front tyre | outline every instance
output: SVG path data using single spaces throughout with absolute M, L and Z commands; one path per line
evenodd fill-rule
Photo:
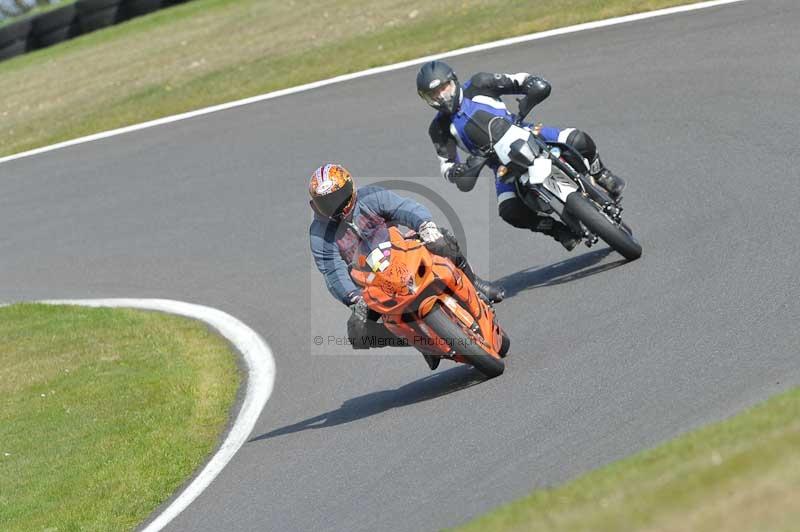
M 501 346 L 498 353 L 501 358 L 505 358 L 510 348 L 510 343 L 511 345 L 510 339 L 505 331 L 501 329 Z
M 633 238 L 631 234 L 608 218 L 602 213 L 586 198 L 578 192 L 574 192 L 567 197 L 566 207 L 567 211 L 577 218 L 593 233 L 609 245 L 613 249 L 629 260 L 636 260 L 642 255 L 641 245 Z
M 443 309 L 438 302 L 425 317 L 424 321 L 436 334 L 453 348 L 471 365 L 488 378 L 493 378 L 502 374 L 505 366 L 503 361 L 488 354 L 469 334 L 465 332 L 459 324 L 455 323 L 455 318 L 451 318 Z

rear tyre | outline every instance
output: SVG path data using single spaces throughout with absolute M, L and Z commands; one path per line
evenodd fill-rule
M 634 239 L 632 235 L 623 228 L 615 224 L 603 214 L 587 199 L 578 192 L 574 192 L 567 197 L 566 207 L 568 212 L 577 218 L 593 233 L 603 240 L 613 249 L 629 260 L 636 260 L 642 255 L 641 245 Z
M 488 378 L 493 378 L 502 374 L 505 366 L 503 361 L 488 354 L 475 342 L 473 338 L 469 335 L 444 311 L 440 305 L 436 304 L 430 312 L 425 316 L 424 321 L 435 333 L 452 347 L 471 365 Z

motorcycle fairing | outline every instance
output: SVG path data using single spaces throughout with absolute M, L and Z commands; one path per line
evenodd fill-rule
M 407 340 L 421 351 L 444 356 L 452 357 L 446 342 L 440 339 L 432 344 L 419 345 L 420 336 L 438 338 L 424 323 L 424 318 L 438 301 L 467 330 L 476 325 L 481 334 L 474 333 L 475 341 L 481 343 L 490 354 L 497 355 L 502 341 L 500 327 L 495 323 L 494 313 L 485 302 L 478 297 L 476 289 L 471 282 L 449 259 L 431 254 L 420 241 L 403 237 L 397 228 L 391 227 L 388 234 L 390 245 L 379 248 L 382 254 L 389 249 L 388 266 L 383 270 L 371 271 L 363 254 L 359 262 L 363 269 L 352 269 L 351 275 L 356 283 L 364 287 L 363 296 L 369 308 L 381 314 L 385 326 L 394 334 Z

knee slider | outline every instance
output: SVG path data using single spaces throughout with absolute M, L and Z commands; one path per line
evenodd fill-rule
M 577 151 L 591 163 L 595 158 L 597 154 L 597 149 L 594 141 L 591 136 L 584 132 L 576 129 L 569 134 L 566 140 L 566 143 L 574 147 Z

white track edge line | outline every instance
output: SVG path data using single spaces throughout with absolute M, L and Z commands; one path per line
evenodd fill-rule
M 90 135 L 34 149 L 0 158 L 0 164 L 64 148 L 192 118 L 305 91 L 359 78 L 392 71 L 434 60 L 463 55 L 537 40 L 560 35 L 595 29 L 652 18 L 747 1 L 748 0 L 712 0 L 584 23 L 467 47 L 347 74 L 221 104 Z
M 158 532 L 182 512 L 205 490 L 247 440 L 272 392 L 275 379 L 275 362 L 269 346 L 256 332 L 234 317 L 214 308 L 167 299 L 84 299 L 80 300 L 47 300 L 40 303 L 115 308 L 130 308 L 159 311 L 191 318 L 205 322 L 233 344 L 243 357 L 247 367 L 246 393 L 241 407 L 223 443 L 202 470 L 180 494 L 154 519 L 141 532 Z

